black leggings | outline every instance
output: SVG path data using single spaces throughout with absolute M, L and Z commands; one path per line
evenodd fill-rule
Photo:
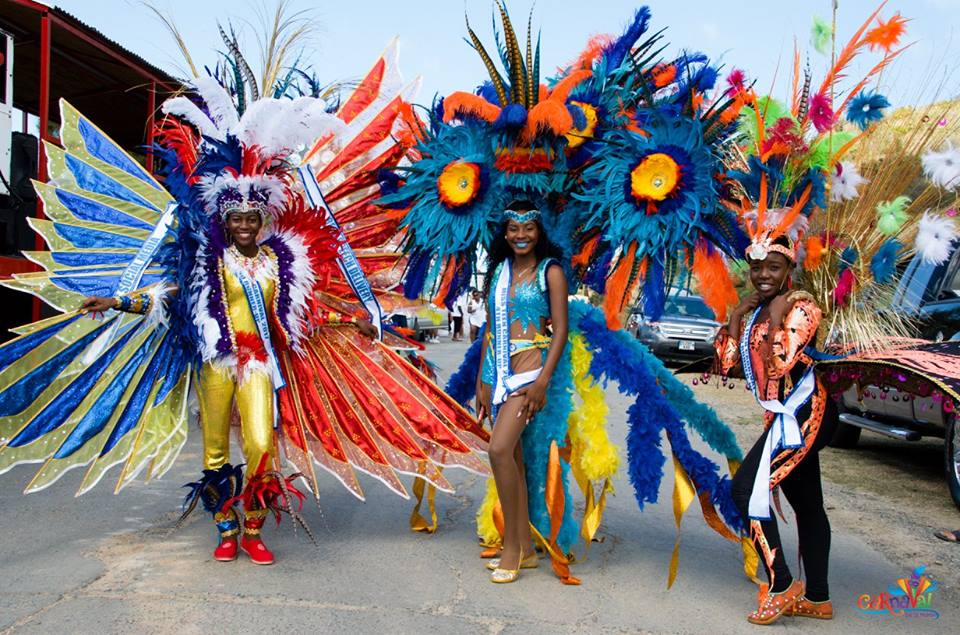
M 805 595 L 812 602 L 829 600 L 828 565 L 831 536 L 830 525 L 824 508 L 818 451 L 831 439 L 835 426 L 834 405 L 829 398 L 824 420 L 812 447 L 806 455 L 780 483 L 780 487 L 787 500 L 795 512 L 801 558 L 807 581 Z M 751 448 L 732 481 L 732 496 L 743 517 L 747 520 L 749 500 L 768 432 L 767 430 Z M 785 559 L 774 510 L 771 520 L 761 521 L 763 532 L 770 548 L 776 550 L 773 564 L 774 586 L 770 591 L 777 592 L 785 591 L 794 580 Z

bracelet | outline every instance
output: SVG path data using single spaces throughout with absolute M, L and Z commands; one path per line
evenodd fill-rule
M 141 292 L 118 296 L 113 298 L 116 304 L 115 309 L 124 312 L 140 314 L 144 314 L 148 313 L 152 305 L 153 299 L 149 293 Z

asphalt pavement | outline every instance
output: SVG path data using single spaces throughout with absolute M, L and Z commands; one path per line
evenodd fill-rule
M 616 496 L 609 500 L 601 536 L 573 571 L 584 583 L 577 587 L 561 586 L 545 562 L 512 585 L 491 585 L 474 537 L 474 514 L 483 494 L 483 480 L 463 472 L 447 472 L 458 493 L 437 496 L 441 527 L 435 535 L 412 534 L 407 527 L 411 505 L 371 479 L 362 480 L 368 497 L 362 504 L 331 478 L 323 479 L 319 505 L 309 504 L 304 514 L 320 541 L 318 549 L 288 524 L 266 527 L 265 538 L 278 557 L 275 566 L 257 567 L 242 557 L 234 563 L 217 563 L 209 556 L 217 540 L 210 520 L 198 514 L 175 531 L 182 484 L 197 477 L 200 460 L 200 431 L 193 427 L 188 445 L 172 470 L 162 480 L 132 486 L 116 497 L 104 485 L 80 498 L 73 497 L 81 474 L 70 474 L 46 492 L 19 495 L 33 471 L 22 467 L 0 477 L 0 633 L 392 633 L 724 633 L 763 632 L 744 619 L 755 604 L 755 587 L 742 575 L 738 548 L 709 530 L 694 505 L 683 520 L 679 577 L 671 590 L 666 588 L 668 563 L 676 535 L 671 506 L 672 476 L 664 477 L 659 502 L 640 513 L 622 467 L 616 483 Z M 940 617 L 865 616 L 855 607 L 859 596 L 879 594 L 908 573 L 855 537 L 835 530 L 831 566 L 832 592 L 837 618 L 829 623 L 790 617 L 769 628 L 774 632 L 860 633 L 960 632 L 960 607 L 938 605 L 935 591 L 931 602 Z M 467 345 L 444 341 L 426 352 L 447 373 L 454 370 Z M 623 444 L 627 401 L 610 388 L 611 438 Z M 796 543 L 789 541 L 786 550 L 796 571 Z M 781 531 L 790 540 L 796 535 L 792 523 Z

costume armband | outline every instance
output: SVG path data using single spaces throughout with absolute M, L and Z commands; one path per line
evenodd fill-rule
M 153 302 L 153 298 L 149 293 L 143 292 L 134 292 L 132 293 L 114 297 L 116 304 L 116 310 L 129 313 L 144 314 L 149 312 Z

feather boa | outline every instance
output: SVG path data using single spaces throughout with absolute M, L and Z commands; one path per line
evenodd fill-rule
M 522 436 L 528 494 L 528 507 L 531 521 L 542 535 L 549 536 L 551 524 L 545 500 L 547 472 L 551 442 L 555 441 L 560 448 L 567 446 L 567 424 L 572 408 L 572 394 L 573 386 L 569 347 L 566 347 L 547 389 L 546 405 L 528 424 Z M 573 506 L 569 486 L 570 465 L 561 459 L 562 476 L 565 501 L 562 524 L 557 541 L 563 551 L 567 552 L 577 540 L 579 529 L 573 517 Z
M 493 519 L 493 511 L 498 501 L 498 495 L 494 479 L 490 477 L 487 481 L 485 496 L 482 503 L 476 514 L 477 532 L 478 537 L 484 546 L 492 546 L 502 543 L 502 537 Z
M 571 442 L 574 447 L 575 466 L 588 481 L 595 481 L 612 477 L 617 471 L 619 464 L 619 452 L 617 447 L 611 443 L 606 428 L 609 409 L 605 401 L 603 389 L 590 374 L 592 355 L 586 348 L 586 343 L 582 335 L 575 335 L 570 339 L 573 379 L 576 391 L 582 402 L 570 415 L 568 425 Z
M 624 332 L 607 330 L 602 312 L 583 302 L 572 302 L 570 306 L 571 324 L 582 333 L 594 355 L 591 372 L 598 379 L 617 381 L 622 394 L 636 395 L 636 401 L 628 410 L 628 454 L 629 474 L 639 506 L 656 501 L 663 472 L 664 457 L 660 449 L 660 427 L 665 429 L 676 457 L 693 480 L 699 492 L 707 492 L 732 527 L 739 528 L 742 522 L 730 498 L 729 482 L 718 475 L 718 467 L 693 449 L 689 442 L 683 424 L 684 418 L 711 447 L 731 458 L 739 458 L 741 454 L 731 431 L 722 424 L 713 411 L 694 400 L 690 391 L 666 370 L 641 344 Z

